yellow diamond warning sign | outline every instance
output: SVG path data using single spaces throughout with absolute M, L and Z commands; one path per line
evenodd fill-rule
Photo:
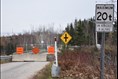
M 61 40 L 66 44 L 73 38 L 66 32 L 63 32 L 65 33 L 61 36 Z

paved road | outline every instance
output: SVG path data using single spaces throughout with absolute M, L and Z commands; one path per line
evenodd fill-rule
M 1 75 L 1 79 L 29 79 L 39 71 L 47 64 L 50 62 L 13 62 L 11 63 L 1 64 L 1 73 L 0 71 Z

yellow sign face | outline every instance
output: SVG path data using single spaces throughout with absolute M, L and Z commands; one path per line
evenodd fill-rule
M 73 38 L 66 32 L 61 36 L 61 40 L 66 44 Z

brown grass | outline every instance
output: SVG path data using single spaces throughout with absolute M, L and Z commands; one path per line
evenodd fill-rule
M 61 68 L 61 75 L 60 79 L 69 79 L 67 78 L 74 79 L 100 79 L 100 60 L 98 59 L 98 55 L 92 54 L 95 53 L 89 50 L 83 51 L 81 50 L 80 52 L 78 51 L 79 52 L 75 51 L 77 52 L 73 51 L 65 51 L 65 53 L 61 56 L 59 58 L 59 64 Z M 105 69 L 105 73 L 104 77 L 106 77 L 103 79 L 116 79 L 115 76 L 114 66 L 109 66 L 109 68 L 105 66 L 104 69 Z
M 32 78 L 33 79 L 100 79 L 100 54 L 99 56 L 100 52 L 99 51 L 95 51 L 97 50 L 93 48 L 89 48 L 85 47 L 87 48 L 80 48 L 82 49 L 71 51 L 73 50 L 64 50 L 63 53 L 60 54 L 58 58 L 60 59 L 58 59 L 59 61 L 59 66 L 61 67 L 61 71 L 60 78 L 52 78 L 51 75 L 51 71 L 52 63 L 48 65 L 43 69 L 39 72 L 37 72 L 39 73 Z M 117 79 L 116 76 L 115 68 L 116 68 L 115 66 L 111 64 L 110 66 L 109 64 L 109 66 L 105 64 L 104 70 L 105 69 L 104 79 Z

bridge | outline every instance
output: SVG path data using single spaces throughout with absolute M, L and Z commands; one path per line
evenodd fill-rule
M 27 52 L 29 53 L 20 54 L 22 55 L 17 54 L 13 54 L 12 57 L 12 61 L 47 61 L 47 54 L 49 54 L 45 52 L 43 53 L 34 54 L 31 52 Z

